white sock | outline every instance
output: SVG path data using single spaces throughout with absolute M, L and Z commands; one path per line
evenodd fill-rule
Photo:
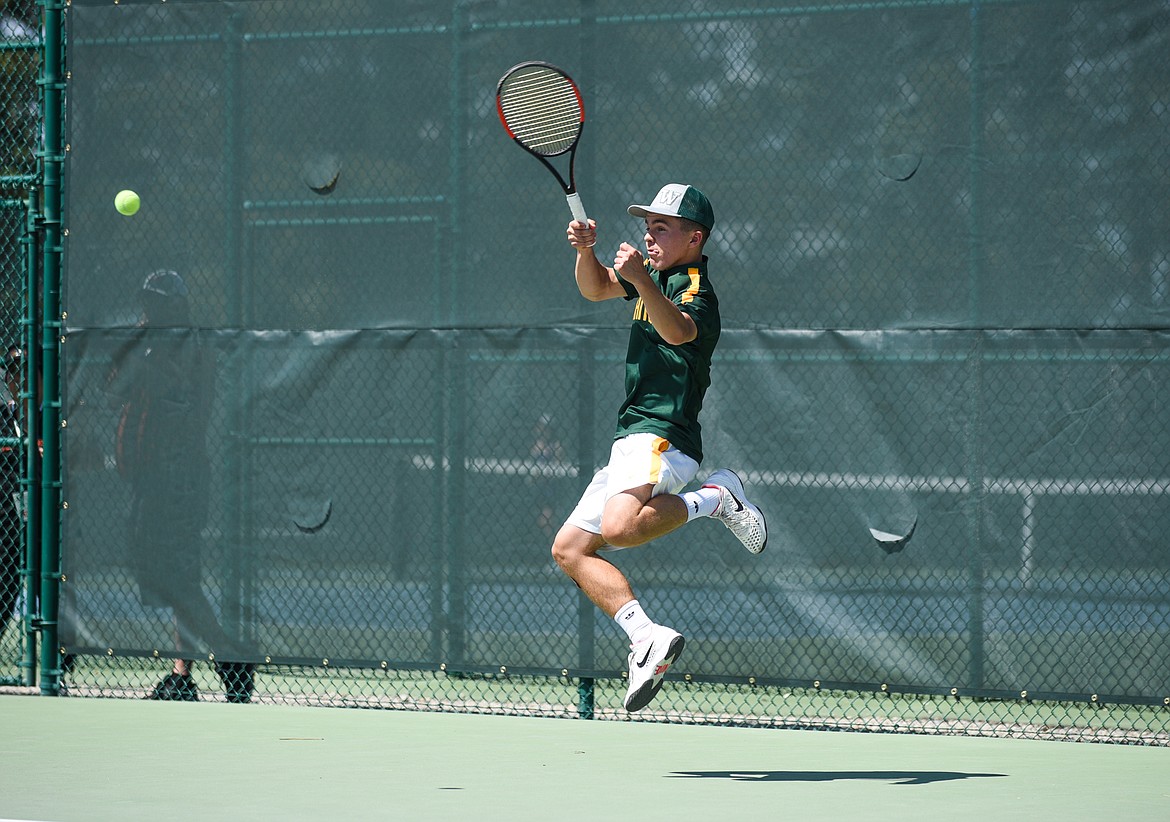
M 722 489 L 715 487 L 704 487 L 697 490 L 681 494 L 680 496 L 687 505 L 688 522 L 699 517 L 708 517 L 713 515 L 719 506 L 722 494 Z
M 633 645 L 648 638 L 653 628 L 654 624 L 645 613 L 637 600 L 632 600 L 618 610 L 614 617 L 615 622 L 624 629 Z

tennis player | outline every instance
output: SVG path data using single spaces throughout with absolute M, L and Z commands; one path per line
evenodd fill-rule
M 691 185 L 667 184 L 649 205 L 629 205 L 628 213 L 645 220 L 645 255 L 630 243 L 622 243 L 610 268 L 595 257 L 596 223 L 569 222 L 567 240 L 576 250 L 575 279 L 582 296 L 593 302 L 619 298 L 635 301 L 626 363 L 625 392 L 608 464 L 598 471 L 555 538 L 551 552 L 559 566 L 596 605 L 627 632 L 630 642 L 628 690 L 623 705 L 631 713 L 645 707 L 660 690 L 664 675 L 683 650 L 684 638 L 678 631 L 652 621 L 643 610 L 624 574 L 600 554 L 606 551 L 640 546 L 700 517 L 719 518 L 752 554 L 765 550 L 768 532 L 763 512 L 747 500 L 739 477 L 727 468 L 713 472 L 697 491 L 680 493 L 695 477 L 703 457 L 699 414 L 710 379 L 711 359 L 721 332 L 718 301 L 709 278 L 703 249 L 715 221 L 709 199 Z

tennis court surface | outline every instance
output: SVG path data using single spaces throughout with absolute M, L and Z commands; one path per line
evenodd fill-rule
M 285 706 L 52 698 L 0 695 L 0 818 L 43 821 L 171 819 L 474 819 L 478 820 L 716 818 L 851 820 L 963 819 L 1170 819 L 1170 750 L 1165 748 L 1004 739 L 779 730 Z

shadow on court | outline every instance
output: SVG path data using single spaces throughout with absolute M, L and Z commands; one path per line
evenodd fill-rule
M 863 780 L 886 781 L 901 785 L 920 785 L 943 782 L 980 778 L 1003 777 L 1008 775 L 993 773 L 971 773 L 940 771 L 771 771 L 746 770 L 742 771 L 719 771 L 675 772 L 669 776 L 684 778 L 724 779 L 734 781 L 759 782 L 830 782 L 842 780 Z

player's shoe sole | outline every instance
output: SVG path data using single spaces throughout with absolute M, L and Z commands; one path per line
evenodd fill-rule
M 650 638 L 644 642 L 632 647 L 628 658 L 629 674 L 629 684 L 624 703 L 627 712 L 637 712 L 651 702 L 662 686 L 665 674 L 680 656 L 685 644 L 684 637 L 672 629 L 656 624 Z

